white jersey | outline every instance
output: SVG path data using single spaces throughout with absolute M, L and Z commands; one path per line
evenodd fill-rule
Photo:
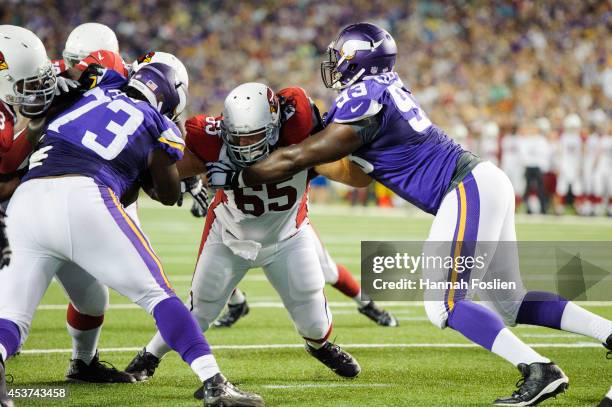
M 559 150 L 559 173 L 570 179 L 573 179 L 579 176 L 581 170 L 580 166 L 582 161 L 583 155 L 582 149 L 583 147 L 582 139 L 579 133 L 573 133 L 565 132 L 560 135 L 558 146 Z
M 543 135 L 531 135 L 533 136 L 524 137 L 520 139 L 519 147 L 521 159 L 521 161 L 525 167 L 536 167 L 545 172 L 549 170 L 550 156 L 551 158 L 552 150 L 549 142 Z

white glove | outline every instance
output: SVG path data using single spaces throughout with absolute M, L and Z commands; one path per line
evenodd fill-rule
M 244 188 L 245 186 L 242 177 L 242 171 L 235 169 L 232 165 L 222 162 L 213 162 L 206 164 L 207 171 L 206 175 L 208 186 L 214 189 L 227 189 Z
M 57 97 L 63 93 L 69 93 L 73 89 L 80 88 L 80 84 L 77 80 L 73 80 L 59 76 L 55 78 L 57 79 L 55 94 Z
M 48 151 L 49 151 L 54 147 L 50 146 L 46 146 L 35 151 L 30 155 L 29 160 L 29 168 L 30 170 L 38 166 L 42 165 L 44 160 L 48 157 Z

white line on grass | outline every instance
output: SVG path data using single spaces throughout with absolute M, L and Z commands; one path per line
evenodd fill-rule
M 343 347 L 350 348 L 452 348 L 476 348 L 480 346 L 469 343 L 408 343 L 386 344 L 365 344 L 339 344 Z M 240 345 L 221 345 L 213 346 L 213 351 L 222 350 L 257 350 L 282 349 L 303 348 L 305 345 L 298 343 L 293 343 L 289 344 L 262 344 Z M 540 348 L 600 348 L 601 344 L 594 342 L 576 342 L 574 343 L 528 343 L 529 347 Z M 71 353 L 72 349 L 65 348 L 63 349 L 25 349 L 20 352 L 23 355 L 54 354 L 55 353 Z M 141 347 L 115 347 L 113 348 L 104 348 L 98 350 L 101 352 L 132 352 L 141 350 Z
M 263 385 L 262 387 L 269 389 L 290 389 L 323 388 L 348 387 L 391 387 L 391 384 L 373 383 L 368 384 L 362 383 L 302 383 L 304 384 L 282 385 Z
M 420 308 L 424 306 L 422 302 L 377 301 L 377 304 L 383 307 L 393 308 L 416 307 Z M 285 308 L 281 301 L 269 301 L 249 301 L 249 307 L 256 308 Z M 576 303 L 583 306 L 606 307 L 612 307 L 612 302 L 608 301 L 586 301 L 582 302 L 578 302 Z M 328 303 L 331 308 L 351 308 L 356 307 L 356 303 L 349 301 L 333 301 Z M 109 305 L 109 309 L 121 310 L 130 309 L 136 309 L 141 308 L 132 303 L 116 303 Z M 67 303 L 65 304 L 42 304 L 36 309 L 41 310 L 66 310 Z M 269 297 L 260 297 L 262 300 Z

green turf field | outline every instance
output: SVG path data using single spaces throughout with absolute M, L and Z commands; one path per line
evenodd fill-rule
M 304 352 L 302 344 L 276 294 L 258 270 L 252 270 L 241 285 L 251 304 L 251 313 L 232 329 L 213 329 L 206 334 L 224 374 L 243 388 L 261 393 L 269 406 L 487 406 L 496 397 L 510 395 L 520 374 L 503 360 L 481 349 L 469 346 L 468 341 L 450 329 L 440 331 L 428 321 L 421 306 L 414 304 L 384 304 L 400 318 L 399 328 L 379 328 L 357 312 L 354 304 L 330 287 L 326 290 L 334 318 L 333 337 L 358 359 L 364 371 L 356 380 L 342 380 Z M 49 386 L 68 386 L 69 397 L 63 401 L 18 400 L 16 405 L 125 406 L 194 406 L 199 404 L 191 395 L 200 384 L 189 368 L 174 353 L 165 358 L 152 381 L 130 385 L 66 385 L 63 380 L 69 357 L 70 339 L 65 328 L 65 297 L 56 283 L 52 285 L 35 317 L 31 334 L 20 356 L 8 361 L 7 366 L 16 387 Z M 323 240 L 336 260 L 359 274 L 359 240 L 424 240 L 432 218 L 398 211 L 381 214 L 370 210 L 354 213 L 348 208 L 316 208 L 311 217 Z M 612 361 L 605 360 L 603 347 L 586 338 L 542 328 L 518 327 L 515 331 L 528 343 L 538 344 L 538 350 L 559 364 L 570 377 L 570 391 L 546 405 L 571 406 L 594 406 L 612 384 Z M 167 273 L 178 294 L 184 298 L 188 291 L 203 222 L 192 217 L 187 208 L 165 208 L 146 202 L 140 212 L 144 228 L 163 262 Z M 100 344 L 102 358 L 123 369 L 138 349 L 145 345 L 155 331 L 152 317 L 130 305 L 127 299 L 112 292 Z M 517 225 L 519 240 L 612 240 L 612 222 L 607 219 L 550 218 L 520 218 Z M 612 319 L 612 303 L 589 307 L 595 312 Z

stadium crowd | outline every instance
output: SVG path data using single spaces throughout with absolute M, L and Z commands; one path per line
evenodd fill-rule
M 564 120 L 575 114 L 579 120 L 578 128 L 573 128 L 581 137 L 580 149 L 573 152 L 582 186 L 568 188 L 575 200 L 581 214 L 605 213 L 604 206 L 611 194 L 609 185 L 596 192 L 595 172 L 612 173 L 609 159 L 593 159 L 610 153 L 603 142 L 595 143 L 590 135 L 596 134 L 600 141 L 610 137 L 610 116 L 612 93 L 612 38 L 609 34 L 611 10 L 608 2 L 587 0 L 549 1 L 427 1 L 357 0 L 345 3 L 314 0 L 285 0 L 282 7 L 271 1 L 251 1 L 108 0 L 103 2 L 26 0 L 5 0 L 0 7 L 0 22 L 25 26 L 39 35 L 51 55 L 59 58 L 69 31 L 82 22 L 95 21 L 106 24 L 117 32 L 122 53 L 128 62 L 149 50 L 171 51 L 184 61 L 190 73 L 190 113 L 219 113 L 226 93 L 243 81 L 262 81 L 277 89 L 289 85 L 299 85 L 306 89 L 324 111 L 334 94 L 321 85 L 319 63 L 328 44 L 340 28 L 352 22 L 367 20 L 384 26 L 392 32 L 400 46 L 397 70 L 432 120 L 456 139 L 487 158 L 497 160 L 511 176 L 519 197 L 538 195 L 539 205 L 528 206 L 529 212 L 562 211 L 560 197 L 550 206 L 555 181 L 567 159 L 567 154 L 562 159 Z

